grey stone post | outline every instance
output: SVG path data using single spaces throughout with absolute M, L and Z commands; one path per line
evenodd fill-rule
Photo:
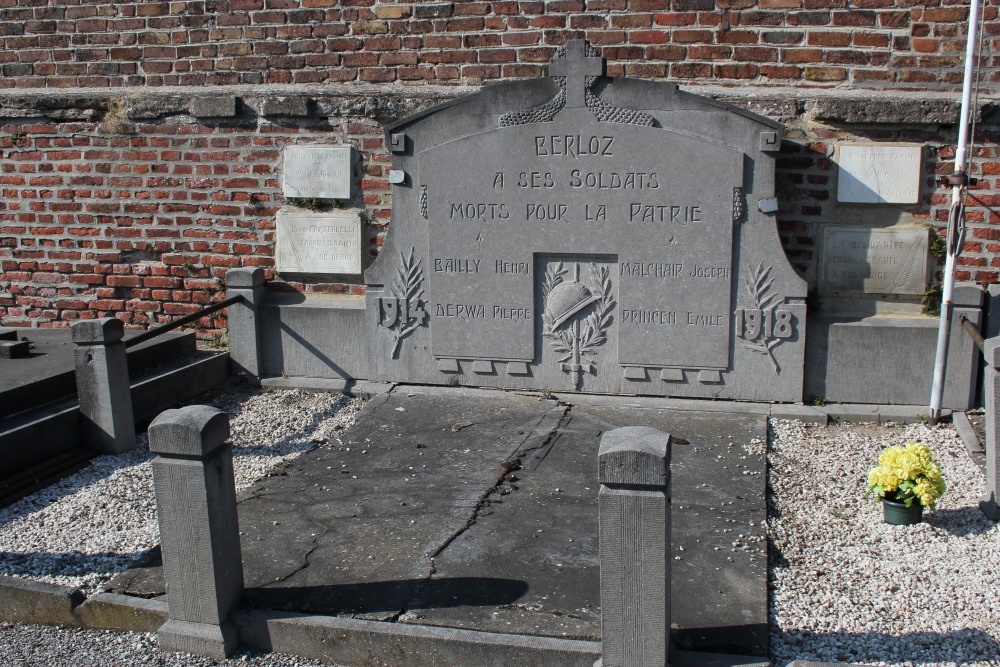
M 649 427 L 626 427 L 607 432 L 602 437 L 599 450 L 599 503 L 600 583 L 602 614 L 602 658 L 597 664 L 606 667 L 667 667 L 670 638 L 670 435 Z
M 237 268 L 226 272 L 227 297 L 241 296 L 243 301 L 229 306 L 227 313 L 229 331 L 231 367 L 234 374 L 252 376 L 259 379 L 262 369 L 262 364 L 260 340 L 260 311 L 265 291 L 265 274 L 262 268 Z
M 134 449 L 136 442 L 129 374 L 124 340 L 124 325 L 122 321 L 112 318 L 79 321 L 72 326 L 71 337 L 74 344 L 74 354 L 76 381 L 79 400 L 83 440 L 86 446 L 103 454 L 117 454 Z
M 986 494 L 980 502 L 981 509 L 993 521 L 1000 521 L 1000 435 L 997 430 L 1000 426 L 1000 369 L 1000 337 L 985 339 L 983 354 L 986 362 L 984 387 L 986 424 L 985 433 L 986 469 L 987 481 Z
M 170 618 L 157 632 L 161 649 L 223 658 L 231 655 L 237 646 L 237 630 L 228 618 L 241 600 L 244 583 L 236 504 L 232 449 L 228 443 L 229 421 L 226 414 L 208 406 L 196 405 L 161 413 L 148 428 L 150 450 L 158 455 L 152 463 L 164 573 Z

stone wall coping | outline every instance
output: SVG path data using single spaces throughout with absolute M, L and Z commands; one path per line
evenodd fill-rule
M 790 118 L 802 116 L 823 121 L 862 123 L 956 123 L 960 104 L 959 95 L 950 92 L 798 87 L 730 86 L 682 84 L 680 90 L 715 99 L 771 117 Z M 378 104 L 364 104 L 351 109 L 355 115 L 377 117 L 385 122 L 403 117 L 417 109 L 457 99 L 483 88 L 470 86 L 430 86 L 422 85 L 385 87 L 367 84 L 320 85 L 270 84 L 261 85 L 145 87 L 126 94 L 135 111 L 129 114 L 132 118 L 154 117 L 188 112 L 189 100 L 193 98 L 230 96 L 240 97 L 251 104 L 276 96 L 301 96 L 327 101 L 378 100 Z M 61 88 L 57 89 L 0 89 L 0 118 L 15 118 L 41 114 L 73 120 L 93 109 L 106 109 L 109 100 L 123 98 L 121 89 Z M 976 112 L 977 121 L 985 109 L 997 104 L 996 97 L 980 96 Z

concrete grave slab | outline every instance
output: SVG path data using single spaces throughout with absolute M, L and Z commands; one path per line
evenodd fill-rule
M 482 390 L 400 386 L 370 402 L 358 423 L 337 442 L 305 454 L 282 471 L 248 490 L 239 506 L 248 601 L 257 608 L 482 631 L 597 640 L 600 634 L 597 534 L 597 448 L 604 430 L 641 423 L 673 434 L 674 524 L 673 621 L 679 626 L 675 636 L 683 648 L 766 656 L 766 552 L 764 546 L 764 456 L 767 414 L 726 415 L 714 412 L 674 411 L 648 404 L 566 404 L 545 397 Z M 155 566 L 117 578 L 112 590 L 156 595 L 162 584 Z

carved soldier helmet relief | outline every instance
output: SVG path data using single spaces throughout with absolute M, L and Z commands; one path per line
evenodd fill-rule
M 546 315 L 550 318 L 552 330 L 556 330 L 574 315 L 578 313 L 591 304 L 598 301 L 600 297 L 594 295 L 589 288 L 578 281 L 562 282 L 551 290 L 546 308 Z

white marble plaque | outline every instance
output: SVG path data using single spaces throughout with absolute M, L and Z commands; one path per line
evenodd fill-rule
M 351 197 L 353 147 L 344 145 L 330 146 L 307 145 L 297 146 L 289 145 L 284 148 L 282 179 L 284 196 L 290 198 L 311 198 L 346 199 Z
M 928 233 L 926 229 L 864 229 L 837 227 L 827 227 L 824 232 L 824 246 L 821 271 L 821 284 L 826 291 L 916 295 L 923 294 L 927 278 L 928 252 Z
M 356 212 L 320 213 L 299 213 L 283 209 L 277 213 L 277 270 L 284 273 L 310 273 L 361 274 L 362 227 L 361 216 Z
M 845 203 L 871 203 L 880 204 L 891 203 L 910 204 L 919 202 L 920 180 L 922 165 L 922 145 L 880 143 L 876 144 L 841 144 L 838 148 L 839 177 L 838 182 L 838 201 Z

